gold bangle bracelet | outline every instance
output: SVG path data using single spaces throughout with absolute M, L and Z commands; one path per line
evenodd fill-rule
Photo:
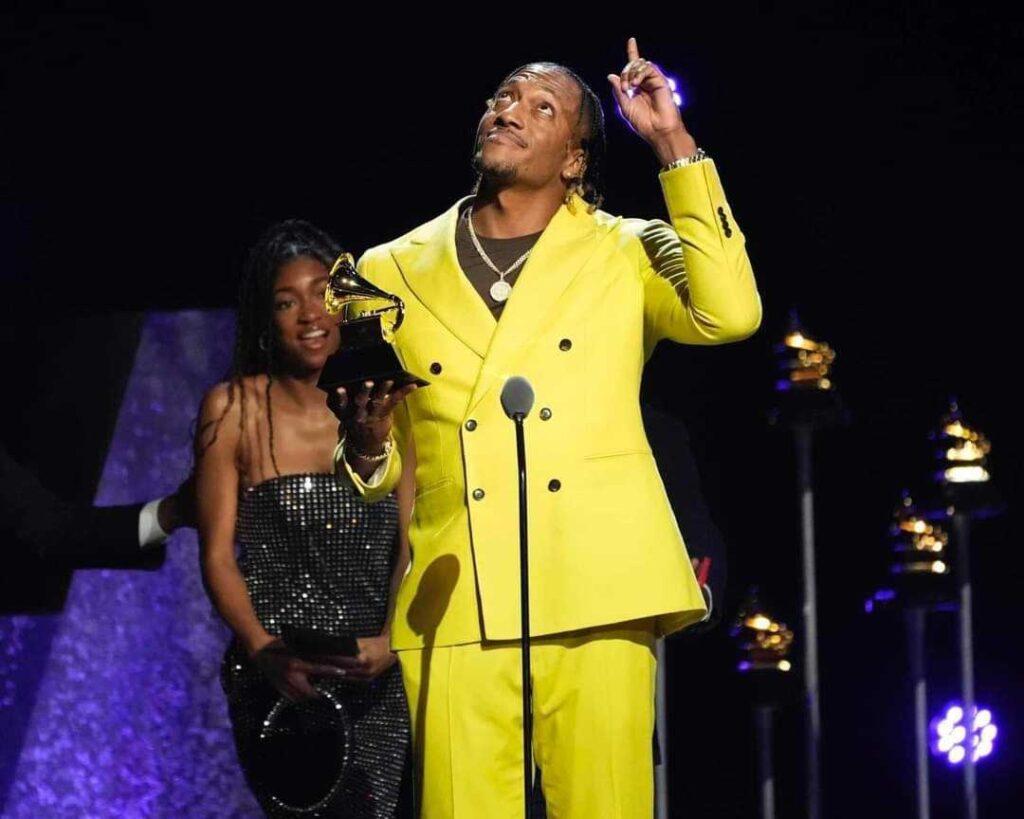
M 373 463 L 383 461 L 390 455 L 393 448 L 393 439 L 390 437 L 384 441 L 384 447 L 382 452 L 377 454 L 368 454 L 364 453 L 347 442 L 347 439 L 342 442 L 345 450 L 366 461 Z

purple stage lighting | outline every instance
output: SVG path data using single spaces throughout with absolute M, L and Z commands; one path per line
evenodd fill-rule
M 672 92 L 672 97 L 677 107 L 682 108 L 686 104 L 681 90 L 679 80 L 666 74 L 666 78 L 669 86 Z M 635 89 L 631 88 L 627 90 L 627 96 L 631 98 L 635 95 Z M 621 109 L 617 109 L 621 118 L 622 114 Z
M 994 749 L 994 741 L 999 731 L 988 708 L 975 707 L 970 741 L 968 738 L 968 727 L 964 709 L 958 704 L 954 703 L 947 706 L 943 713 L 932 721 L 932 750 L 935 755 L 945 757 L 950 765 L 957 765 L 963 761 L 969 748 L 973 749 L 973 758 L 975 762 L 990 755 Z
M 673 99 L 677 107 L 683 107 L 683 99 L 678 87 L 678 83 L 676 79 L 671 77 L 667 77 L 668 83 L 673 93 Z
M 865 602 L 865 613 L 872 613 L 876 606 L 880 606 L 892 602 L 896 597 L 896 593 L 894 589 L 884 588 L 877 591 L 869 598 Z

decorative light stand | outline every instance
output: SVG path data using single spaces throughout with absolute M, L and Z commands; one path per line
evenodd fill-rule
M 738 671 L 748 684 L 753 705 L 754 724 L 757 753 L 757 771 L 759 816 L 763 819 L 775 819 L 775 795 L 773 753 L 774 713 L 782 702 L 792 697 L 791 663 L 788 657 L 793 641 L 793 633 L 782 623 L 771 619 L 759 601 L 756 589 L 751 589 L 741 609 L 731 633 L 737 643 L 739 651 Z
M 877 590 L 865 604 L 867 612 L 897 610 L 902 612 L 906 630 L 909 665 L 913 696 L 915 751 L 915 802 L 917 819 L 930 819 L 930 797 L 928 756 L 929 746 L 925 652 L 925 633 L 927 612 L 940 608 L 951 608 L 953 598 L 948 550 L 948 535 L 936 521 L 944 515 L 944 511 L 924 513 L 918 511 L 910 494 L 905 489 L 895 510 L 889 532 L 890 551 L 889 580 L 891 586 Z
M 963 726 L 967 740 L 967 747 L 962 759 L 963 785 L 963 814 L 966 819 L 978 819 L 977 798 L 976 762 L 980 757 L 981 736 L 975 733 L 975 725 L 980 716 L 975 701 L 972 613 L 972 588 L 970 572 L 970 540 L 972 519 L 989 517 L 1000 512 L 1002 506 L 991 486 L 987 460 L 992 447 L 986 437 L 966 424 L 957 402 L 954 398 L 938 429 L 929 436 L 936 444 L 935 456 L 939 467 L 933 476 L 947 505 L 946 514 L 952 519 L 959 620 L 959 646 L 961 697 L 961 708 L 967 724 Z
M 797 460 L 797 479 L 801 526 L 802 560 L 802 623 L 803 627 L 806 782 L 807 819 L 822 819 L 822 792 L 820 768 L 821 725 L 820 708 L 813 500 L 812 449 L 814 431 L 846 422 L 846 414 L 829 378 L 836 353 L 828 344 L 812 339 L 803 328 L 796 311 L 792 310 L 789 317 L 789 327 L 783 341 L 774 348 L 778 373 L 775 384 L 776 404 L 769 417 L 771 424 L 788 426 L 793 431 Z

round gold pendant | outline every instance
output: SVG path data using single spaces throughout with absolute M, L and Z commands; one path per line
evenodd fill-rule
M 504 302 L 509 298 L 512 288 L 510 284 L 503 280 L 498 280 L 492 284 L 489 291 L 492 299 L 497 302 Z

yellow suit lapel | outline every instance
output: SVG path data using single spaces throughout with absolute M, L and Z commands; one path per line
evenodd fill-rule
M 502 385 L 507 377 L 514 374 L 510 369 L 518 355 L 528 347 L 538 329 L 542 327 L 557 308 L 556 301 L 596 251 L 597 243 L 592 241 L 597 231 L 596 219 L 586 211 L 586 202 L 575 196 L 573 209 L 563 205 L 555 214 L 536 243 L 515 284 L 495 330 L 468 406 L 468 413 L 472 411 L 492 387 Z
M 446 212 L 414 233 L 407 242 L 393 249 L 392 254 L 411 290 L 445 327 L 483 359 L 487 353 L 495 328 L 495 319 L 458 264 L 455 243 L 455 230 L 460 206 L 466 196 Z
M 408 241 L 392 249 L 392 255 L 410 289 L 446 328 L 483 359 L 468 407 L 470 412 L 493 386 L 504 383 L 516 358 L 556 309 L 556 301 L 596 251 L 597 245 L 593 240 L 597 230 L 596 219 L 586 210 L 586 203 L 577 196 L 572 209 L 564 205 L 557 211 L 535 245 L 516 282 L 510 298 L 497 322 L 458 264 L 455 243 L 455 231 L 460 206 L 468 197 L 462 199 L 442 215 L 412 234 Z

